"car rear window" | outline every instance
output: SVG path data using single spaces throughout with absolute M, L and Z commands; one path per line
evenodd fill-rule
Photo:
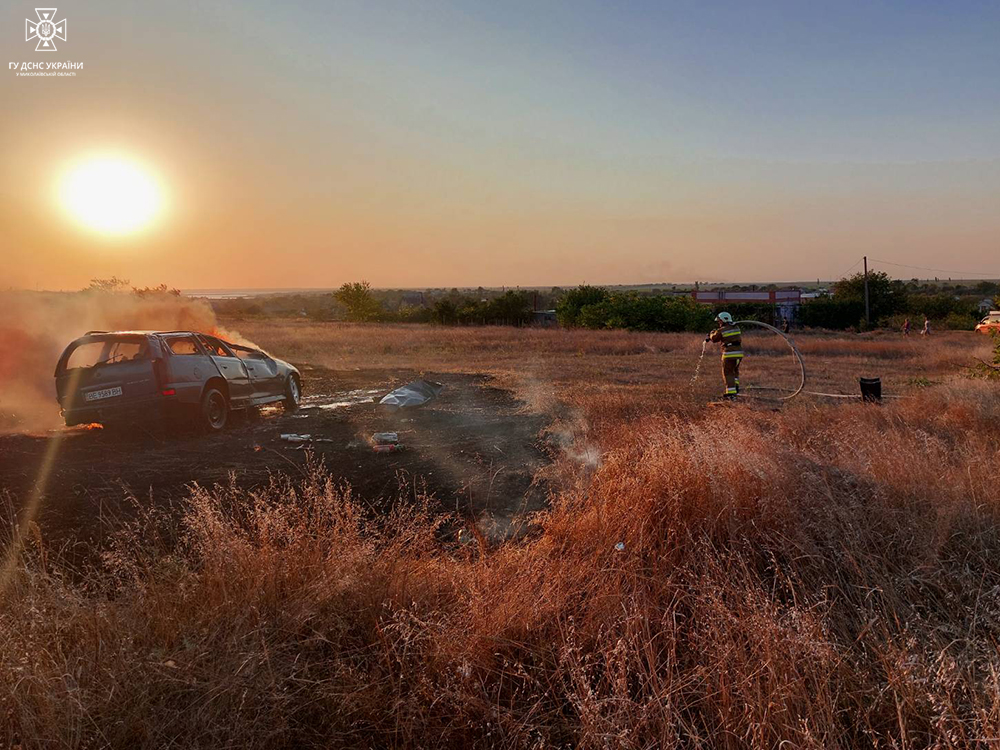
M 148 348 L 145 340 L 139 339 L 115 339 L 83 343 L 72 351 L 67 361 L 67 369 L 92 367 L 98 365 L 110 365 L 122 362 L 144 359 L 148 358 Z
M 167 345 L 173 355 L 199 355 L 201 353 L 193 337 L 176 337 L 167 339 Z

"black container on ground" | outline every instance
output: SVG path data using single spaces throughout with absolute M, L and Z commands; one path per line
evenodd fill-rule
M 880 378 L 859 378 L 861 394 L 863 401 L 869 403 L 880 403 L 882 398 L 881 386 L 881 382 Z

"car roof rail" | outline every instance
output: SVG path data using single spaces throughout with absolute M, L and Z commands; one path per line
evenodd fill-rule
M 108 333 L 108 331 L 100 330 L 89 330 L 91 331 L 87 331 L 85 335 L 101 334 Z

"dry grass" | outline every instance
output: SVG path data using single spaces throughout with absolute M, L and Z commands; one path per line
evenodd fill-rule
M 4 636 L 0 644 L 0 743 L 36 747 L 670 747 L 979 747 L 1000 737 L 1000 508 L 997 503 L 1000 394 L 993 384 L 956 378 L 880 408 L 804 403 L 781 412 L 696 409 L 686 385 L 701 343 L 682 337 L 537 332 L 429 330 L 430 345 L 388 328 L 366 337 L 349 328 L 327 338 L 307 327 L 291 357 L 355 367 L 386 339 L 388 366 L 459 368 L 455 355 L 439 353 L 448 340 L 490 371 L 531 361 L 532 373 L 504 376 L 531 391 L 558 388 L 566 450 L 555 466 L 562 487 L 532 540 L 490 549 L 441 541 L 442 518 L 417 505 L 381 519 L 368 519 L 347 490 L 314 466 L 308 480 L 281 480 L 249 498 L 228 487 L 193 492 L 183 520 L 183 544 L 170 548 L 158 541 L 156 517 L 123 532 L 106 556 L 106 568 L 83 578 L 67 576 L 35 538 L 3 602 Z M 942 338 L 916 356 L 897 341 L 831 342 L 840 378 L 856 366 L 880 365 L 891 380 L 906 381 L 912 368 L 941 379 L 960 338 Z M 674 353 L 686 366 L 663 384 L 651 380 Z M 286 332 L 242 331 L 267 347 Z M 662 392 L 687 395 L 683 404 L 650 397 Z M 601 388 L 583 387 L 602 371 Z M 818 342 L 811 361 L 824 359 Z
M 300 320 L 256 321 L 223 319 L 222 324 L 296 362 L 308 362 L 338 369 L 406 368 L 422 371 L 490 372 L 503 385 L 516 389 L 536 406 L 544 408 L 558 401 L 578 401 L 614 393 L 647 413 L 701 405 L 721 392 L 717 354 L 710 349 L 694 389 L 690 382 L 701 347 L 701 338 L 694 334 L 633 333 L 622 331 L 439 327 L 395 324 L 373 325 L 304 322 Z M 917 382 L 942 380 L 979 357 L 988 358 L 991 350 L 989 338 L 968 332 L 945 332 L 926 339 L 915 335 L 905 339 L 894 332 L 859 335 L 794 332 L 793 338 L 807 360 L 811 389 L 825 392 L 858 393 L 857 378 L 880 375 L 887 393 L 908 393 Z M 798 370 L 786 345 L 773 335 L 748 332 L 745 345 L 752 355 L 743 368 L 746 382 L 783 387 L 797 383 Z

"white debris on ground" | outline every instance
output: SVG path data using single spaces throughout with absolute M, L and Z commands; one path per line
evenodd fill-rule
M 376 395 L 383 392 L 379 389 L 357 389 L 351 391 L 329 394 L 317 394 L 303 397 L 299 407 L 300 410 L 321 409 L 338 409 L 366 403 L 374 403 Z
M 417 380 L 390 392 L 379 401 L 379 406 L 391 411 L 401 408 L 409 408 L 422 406 L 436 398 L 444 386 L 436 382 L 424 380 Z
M 385 392 L 380 389 L 356 389 L 351 391 L 323 394 L 313 394 L 302 398 L 298 412 L 287 416 L 294 419 L 308 419 L 320 410 L 342 409 L 357 405 L 374 403 L 378 394 Z M 393 412 L 401 408 L 409 408 L 422 406 L 436 398 L 444 386 L 432 381 L 418 380 L 395 389 L 383 397 L 377 404 L 387 411 Z M 398 432 L 376 432 L 365 442 L 348 444 L 348 448 L 363 445 L 378 453 L 392 453 L 404 450 L 405 446 L 400 444 Z M 294 448 L 300 449 L 311 443 L 333 443 L 332 439 L 308 433 L 282 433 L 279 440 L 294 444 Z

